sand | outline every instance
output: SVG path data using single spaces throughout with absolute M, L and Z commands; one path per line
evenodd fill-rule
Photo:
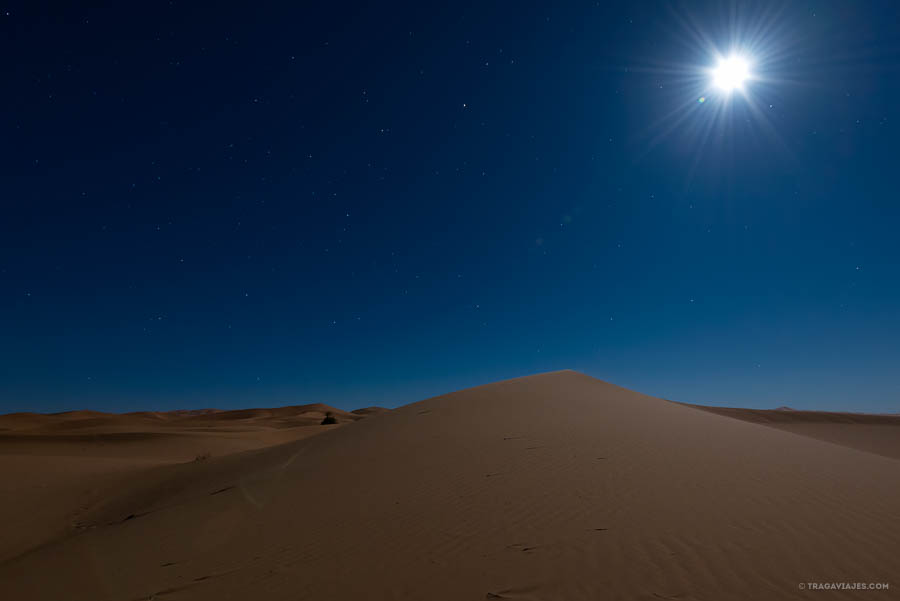
M 92 481 L 93 490 L 78 507 L 77 518 L 61 529 L 45 528 L 31 539 L 22 532 L 0 563 L 0 597 L 12 599 L 120 600 L 247 599 L 544 599 L 900 599 L 900 462 L 895 458 L 757 423 L 646 396 L 567 370 L 501 382 L 425 400 L 388 412 L 370 411 L 367 417 L 332 427 L 315 426 L 319 434 L 276 445 L 269 432 L 255 433 L 252 444 L 226 429 L 211 459 L 192 461 L 187 446 L 164 461 L 168 439 L 128 440 L 122 453 L 107 439 L 108 454 L 81 448 L 85 441 L 22 440 L 22 431 L 0 420 L 3 455 L 3 523 L 15 523 L 36 511 L 51 522 L 72 507 L 73 499 L 57 491 Z M 890 584 L 888 591 L 808 591 L 800 584 L 841 581 Z M 212 415 L 194 416 L 208 436 L 229 421 Z M 55 458 L 30 472 L 28 463 Z M 234 420 L 288 419 L 272 415 Z M 22 493 L 30 502 L 13 501 Z
M 384 410 L 376 407 L 355 415 L 319 403 L 300 406 L 232 411 L 207 410 L 113 414 L 90 411 L 76 411 L 54 414 L 10 414 L 0 416 L 0 512 L 5 517 L 4 535 L 0 539 L 0 562 L 80 527 L 81 514 L 101 500 L 118 494 L 134 482 L 140 482 L 148 468 L 210 459 L 237 452 L 266 447 L 311 436 Z M 328 411 L 337 419 L 339 425 L 320 425 Z
M 689 405 L 706 411 L 772 427 L 849 447 L 894 458 L 900 460 L 900 415 L 885 415 L 811 411 L 801 411 L 788 409 L 764 410 Z

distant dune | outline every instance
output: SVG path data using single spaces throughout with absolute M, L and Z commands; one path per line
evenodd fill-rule
M 900 460 L 900 416 L 894 415 L 863 414 L 813 411 L 800 411 L 784 407 L 771 410 L 763 410 L 689 405 L 689 406 L 720 415 L 760 424 L 844 446 L 894 458 Z
M 368 416 L 383 413 L 390 410 L 384 408 L 375 406 L 376 407 L 370 407 L 357 409 L 352 411 L 352 413 L 357 415 L 364 416 Z
M 0 515 L 16 517 L 8 522 L 0 539 L 0 562 L 23 552 L 76 527 L 81 515 L 97 501 L 114 495 L 150 468 L 195 461 L 204 461 L 239 452 L 262 448 L 306 438 L 387 410 L 376 407 L 365 409 L 363 414 L 346 412 L 320 403 L 296 406 L 229 411 L 208 409 L 116 414 L 91 411 L 70 411 L 50 414 L 22 413 L 0 415 L 0 473 L 3 477 Z M 327 413 L 334 415 L 339 425 L 320 425 Z
M 40 460 L 41 443 L 24 441 L 19 427 L 2 432 L 4 503 L 25 492 L 32 505 L 2 508 L 14 535 L 0 564 L 3 598 L 54 600 L 208 600 L 237 599 L 383 600 L 818 599 L 895 599 L 900 585 L 900 464 L 897 460 L 762 424 L 643 395 L 568 370 L 505 381 L 437 397 L 334 427 L 306 425 L 322 434 L 273 445 L 282 424 L 307 418 L 271 410 L 249 410 L 233 420 L 221 414 L 180 417 L 177 430 L 146 430 L 164 436 L 193 432 L 226 440 L 210 458 L 192 461 L 180 449 L 163 462 L 169 440 L 105 442 L 107 454 L 83 451 L 91 442 L 46 443 L 56 456 L 30 473 L 15 462 Z M 803 591 L 801 582 L 890 582 L 889 591 Z M 59 494 L 79 471 L 92 485 L 77 501 Z M 42 529 L 27 516 L 36 509 L 59 527 Z M 64 432 L 106 431 L 98 424 Z M 26 430 L 36 436 L 51 436 L 43 426 Z

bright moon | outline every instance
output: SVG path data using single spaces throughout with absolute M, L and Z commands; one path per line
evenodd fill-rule
M 741 57 L 733 55 L 729 57 L 720 59 L 718 66 L 712 72 L 714 85 L 725 92 L 730 92 L 736 89 L 742 89 L 744 81 L 748 79 L 750 75 L 748 62 Z

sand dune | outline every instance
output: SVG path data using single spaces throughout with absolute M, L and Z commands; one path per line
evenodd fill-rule
M 308 437 L 366 417 L 319 404 L 277 408 L 224 411 L 212 409 L 114 414 L 91 411 L 73 411 L 51 414 L 20 413 L 0 416 L 0 513 L 8 519 L 0 542 L 0 561 L 14 556 L 78 527 L 82 514 L 100 500 L 115 495 L 144 478 L 145 471 L 151 468 L 193 461 L 203 461 L 237 452 L 267 447 Z M 338 426 L 321 426 L 321 421 L 328 412 L 338 420 Z
M 390 410 L 380 407 L 370 407 L 357 409 L 352 411 L 351 413 L 362 416 L 366 416 L 375 415 L 389 411 Z
M 7 599 L 127 600 L 242 599 L 546 599 L 890 599 L 900 590 L 900 481 L 897 460 L 643 395 L 572 372 L 558 372 L 487 385 L 422 401 L 303 439 L 194 462 L 153 465 L 119 478 L 115 490 L 103 489 L 80 513 L 78 523 L 52 540 L 0 563 L 0 579 Z M 889 591 L 803 591 L 800 582 L 889 582 Z
M 761 424 L 782 430 L 889 457 L 900 459 L 900 415 L 863 414 L 811 411 L 801 411 L 784 408 L 765 410 L 688 405 L 698 409 L 742 420 Z

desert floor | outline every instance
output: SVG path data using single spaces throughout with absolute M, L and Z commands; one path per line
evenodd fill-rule
M 900 417 L 812 412 L 695 407 L 646 396 L 568 370 L 499 382 L 421 401 L 389 412 L 375 408 L 349 413 L 319 405 L 235 411 L 197 411 L 116 415 L 85 412 L 0 415 L 0 598 L 22 600 L 413 599 L 417 600 L 780 599 L 900 599 Z M 889 590 L 839 591 L 802 589 L 808 583 L 888 583 Z M 338 425 L 319 425 L 327 410 L 334 412 Z

